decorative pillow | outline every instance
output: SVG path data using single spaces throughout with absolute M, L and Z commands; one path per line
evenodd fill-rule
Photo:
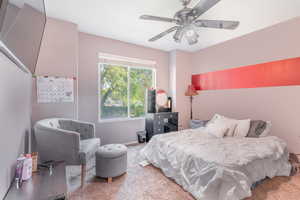
M 225 137 L 232 137 L 234 135 L 234 131 L 235 131 L 237 125 L 235 121 L 227 119 L 228 118 L 219 118 L 221 119 L 217 119 L 215 122 L 215 124 L 217 124 L 219 126 L 223 126 L 228 128 L 228 130 L 225 135 Z
M 225 121 L 231 128 L 228 132 L 226 136 L 233 137 L 233 136 L 240 137 L 246 137 L 248 133 L 250 126 L 250 119 L 243 120 L 239 120 L 230 118 L 217 114 L 215 114 L 210 122 L 214 123 L 222 121 L 224 122 Z M 233 123 L 236 126 L 232 126 Z
M 218 114 L 214 114 L 214 116 L 210 119 L 212 120 L 209 120 L 208 124 L 213 123 L 218 119 L 224 118 L 224 116 Z
M 208 122 L 208 126 L 210 124 L 215 124 L 217 126 L 223 127 L 227 127 L 228 129 L 228 130 L 224 136 L 227 136 L 232 137 L 237 124 L 236 121 L 218 114 L 215 114 L 213 118 Z
M 250 128 L 250 121 L 252 120 L 248 119 L 245 119 L 247 120 L 235 120 L 237 121 L 237 125 L 234 131 L 234 135 L 232 136 L 237 137 L 246 137 Z
M 210 120 L 191 120 L 190 123 L 190 128 L 194 129 L 199 128 L 205 127 L 206 125 L 209 121 Z
M 218 138 L 223 138 L 226 134 L 228 132 L 229 128 L 225 126 L 221 126 L 214 123 L 210 123 L 212 124 L 208 124 L 205 128 L 205 129 L 208 133 L 217 137 Z
M 271 127 L 272 125 L 270 121 L 267 121 L 266 123 L 266 127 L 264 131 L 261 133 L 259 137 L 265 137 L 269 135 L 271 130 Z
M 267 123 L 265 121 L 259 120 L 251 120 L 250 123 L 250 128 L 248 132 L 247 137 L 256 137 L 256 138 L 260 137 L 260 136 L 265 130 L 267 126 Z

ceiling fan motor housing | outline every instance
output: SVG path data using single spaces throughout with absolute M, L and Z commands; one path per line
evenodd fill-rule
M 185 7 L 192 1 L 190 0 L 180 0 L 182 3 L 184 7 L 185 5 Z
M 177 42 L 181 42 L 181 38 L 184 36 L 190 45 L 197 43 L 199 35 L 196 33 L 195 28 L 193 24 L 196 18 L 192 11 L 193 9 L 185 7 L 181 10 L 175 13 L 174 19 L 176 22 L 176 24 L 180 26 L 179 32 L 178 30 L 173 37 L 176 43 Z
M 191 14 L 192 9 L 190 8 L 185 8 L 177 12 L 176 13 L 174 17 L 174 20 L 175 18 L 177 24 L 180 25 L 184 26 L 185 25 L 190 25 L 195 19 L 194 15 Z

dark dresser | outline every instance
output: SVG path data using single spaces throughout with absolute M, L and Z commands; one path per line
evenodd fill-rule
M 151 138 L 153 136 L 157 134 L 161 134 L 170 132 L 174 131 L 178 131 L 178 112 L 163 112 L 159 113 L 150 113 L 146 114 L 146 125 L 145 123 L 146 131 L 146 141 L 148 142 Z

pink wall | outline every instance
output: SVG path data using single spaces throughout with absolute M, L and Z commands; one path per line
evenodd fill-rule
M 280 136 L 287 141 L 291 151 L 300 153 L 300 136 L 298 128 L 298 117 L 300 114 L 299 104 L 300 94 L 300 86 L 288 86 L 286 87 L 278 87 L 262 88 L 203 91 L 197 96 L 193 105 L 195 109 L 197 118 L 208 119 L 215 113 L 227 115 L 231 117 L 240 118 L 263 119 L 273 121 L 272 134 Z M 194 53 L 192 62 L 193 66 L 192 72 L 195 74 L 255 64 L 296 57 L 300 57 L 300 28 L 300 19 L 299 17 L 283 23 L 228 41 Z
M 37 120 L 49 117 L 54 117 L 77 118 L 77 114 L 80 120 L 94 122 L 96 125 L 97 136 L 101 138 L 103 144 L 108 143 L 124 143 L 136 141 L 136 131 L 144 130 L 144 120 L 134 120 L 105 123 L 98 123 L 98 54 L 101 52 L 122 56 L 157 61 L 156 67 L 157 77 L 156 83 L 158 88 L 168 91 L 169 87 L 169 82 L 168 53 L 163 51 L 148 48 L 114 40 L 78 32 L 76 25 L 68 22 L 49 18 L 47 22 L 36 72 L 37 75 L 47 75 L 58 76 L 77 77 L 78 83 L 79 88 L 78 98 L 75 98 L 75 103 L 43 104 L 37 104 L 36 97 L 36 86 L 34 83 L 33 102 L 33 123 Z
M 83 33 L 79 33 L 79 109 L 79 119 L 96 123 L 97 136 L 101 138 L 102 143 L 124 143 L 136 141 L 136 131 L 144 130 L 144 120 L 134 120 L 115 122 L 110 122 L 98 123 L 98 64 L 98 54 L 101 52 L 121 56 L 143 59 L 148 60 L 152 60 L 157 62 L 156 68 L 157 78 L 157 88 L 163 89 L 168 92 L 169 86 L 169 82 L 168 53 L 163 51 L 153 49 L 105 38 Z
M 41 76 L 47 75 L 50 76 L 77 77 L 78 59 L 78 36 L 77 25 L 59 20 L 48 18 L 47 21 L 44 35 L 38 60 L 36 71 L 36 75 Z M 77 118 L 77 81 L 74 82 L 75 88 L 75 103 L 44 103 L 38 104 L 36 94 L 36 81 L 34 78 L 33 83 L 33 113 L 32 117 L 34 122 L 43 118 L 56 117 Z
M 1 35 L 3 35 L 8 31 L 10 27 L 13 23 L 16 18 L 18 13 L 20 10 L 20 8 L 10 3 L 7 4 L 6 12 L 1 13 L 1 14 L 5 13 L 4 14 L 5 17 L 1 20 L 3 20 L 3 24 L 1 28 Z
M 31 109 L 31 90 L 32 82 L 30 73 L 25 73 L 2 53 L 0 51 L 0 83 L 1 87 L 0 92 L 0 119 L 1 123 L 0 142 L 0 156 L 1 160 L 0 165 L 0 199 L 3 199 L 7 191 L 11 184 L 14 177 L 16 158 L 22 153 L 26 153 L 30 151 L 29 142 L 31 127 L 30 121 Z
M 192 54 L 187 52 L 179 51 L 174 51 L 170 53 L 170 91 L 171 91 L 174 103 L 174 111 L 179 112 L 179 125 L 181 129 L 183 128 L 187 128 L 189 127 L 188 123 L 190 118 L 190 101 L 189 97 L 185 96 L 185 92 L 187 88 L 188 85 L 191 84 L 192 57 Z
M 103 144 L 110 143 L 125 143 L 137 140 L 135 132 L 144 129 L 144 120 L 134 120 L 106 123 L 98 123 L 98 52 L 106 53 L 123 56 L 157 61 L 157 87 L 168 91 L 176 97 L 176 110 L 180 112 L 180 124 L 185 128 L 189 119 L 189 99 L 183 95 L 190 80 L 191 74 L 213 71 L 295 57 L 299 57 L 300 53 L 299 39 L 300 31 L 300 17 L 260 31 L 255 32 L 194 53 L 189 53 L 178 51 L 170 53 L 84 33 L 78 33 L 76 25 L 70 23 L 52 19 L 48 20 L 44 39 L 38 65 L 37 75 L 76 76 L 78 66 L 78 104 L 37 104 L 34 100 L 33 111 L 33 120 L 48 117 L 67 117 L 76 118 L 77 106 L 80 120 L 90 121 L 96 124 L 97 136 L 101 138 Z M 299 108 L 300 87 L 295 85 L 290 87 L 281 87 L 225 90 L 219 91 L 204 91 L 194 100 L 194 118 L 209 119 L 215 112 L 237 118 L 246 118 L 271 120 L 273 124 L 272 134 L 278 135 L 288 141 L 289 147 L 293 152 L 300 152 L 300 142 L 297 127 L 298 117 L 300 113 Z
M 37 58 L 39 54 L 40 44 L 40 40 L 43 35 L 43 29 L 45 21 L 45 15 L 39 11 L 26 4 L 22 9 L 18 10 L 12 5 L 9 6 L 7 10 L 8 14 L 5 19 L 4 26 L 12 25 L 8 28 L 7 32 L 3 33 L 3 37 L 2 40 L 6 45 L 20 60 L 31 72 L 34 72 L 36 65 Z M 11 13 L 17 15 L 15 19 L 12 19 Z

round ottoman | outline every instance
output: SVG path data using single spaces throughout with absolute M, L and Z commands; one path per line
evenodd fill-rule
M 127 169 L 127 148 L 125 145 L 119 144 L 110 144 L 102 146 L 97 150 L 95 157 L 96 157 L 96 176 L 104 178 L 108 178 L 108 182 L 112 182 L 112 177 L 114 177 L 119 176 L 125 173 Z

